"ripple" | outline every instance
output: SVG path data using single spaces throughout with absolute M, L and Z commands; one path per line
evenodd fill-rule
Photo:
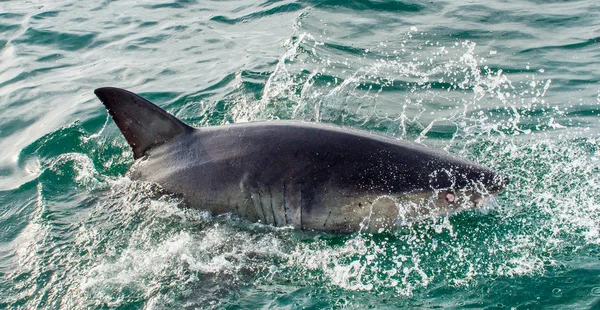
M 15 76 L 0 83 L 0 87 L 12 84 L 25 80 L 30 79 L 38 75 L 42 75 L 49 72 L 62 68 L 69 67 L 69 65 L 65 64 L 58 65 L 50 66 L 35 69 L 28 72 L 20 72 Z M 9 104 L 5 107 L 12 107 L 14 104 Z M 58 56 L 57 59 L 61 59 Z
M 305 7 L 301 4 L 295 3 L 289 3 L 277 7 L 262 11 L 256 12 L 251 13 L 240 17 L 234 18 L 230 18 L 222 15 L 218 15 L 211 18 L 212 21 L 214 21 L 231 25 L 245 22 L 269 16 L 283 13 L 294 12 L 301 10 Z
M 2 125 L 3 129 L 0 133 L 0 138 L 3 138 L 13 134 L 13 133 L 24 129 L 36 122 L 37 118 L 31 118 L 25 119 L 15 118 L 17 119 L 3 120 Z
M 5 19 L 20 19 L 24 17 L 25 15 L 26 14 L 11 13 L 7 12 L 4 12 L 0 13 L 0 18 Z
M 40 46 L 54 46 L 61 50 L 72 51 L 76 51 L 84 48 L 92 43 L 97 34 L 96 33 L 80 34 L 58 32 L 47 30 L 40 30 L 29 28 L 18 38 L 13 41 L 15 43 L 39 45 Z
M 5 34 L 6 34 L 9 32 L 14 31 L 20 29 L 20 25 L 14 25 L 0 24 L 0 33 Z
M 486 39 L 491 40 L 497 38 L 498 36 L 503 37 L 510 37 L 514 39 L 525 39 L 530 40 L 536 38 L 533 34 L 519 30 L 510 29 L 504 30 L 491 31 L 483 29 L 471 29 L 449 28 L 434 27 L 431 31 L 436 33 L 440 35 L 447 35 L 461 39 L 484 40 Z
M 529 53 L 542 51 L 561 50 L 567 50 L 567 51 L 571 50 L 584 49 L 588 47 L 592 47 L 598 45 L 600 42 L 600 37 L 596 37 L 580 42 L 575 43 L 553 46 L 543 46 L 525 49 L 519 53 Z
M 195 4 L 197 4 L 197 1 L 193 0 L 178 0 L 171 2 L 167 2 L 150 5 L 143 5 L 143 7 L 150 9 L 161 9 L 165 8 L 176 9 L 183 9 Z
M 41 13 L 33 15 L 32 18 L 32 19 L 37 20 L 41 20 L 47 18 L 53 18 L 59 16 L 60 12 L 61 11 L 46 11 Z
M 156 21 L 147 21 L 142 23 L 141 23 L 137 26 L 141 28 L 157 26 L 160 23 Z
M 37 180 L 34 179 L 22 185 L 18 188 L 13 190 L 0 192 L 0 203 L 4 206 L 0 211 L 0 223 L 2 228 L 0 230 L 0 237 L 3 242 L 11 243 L 29 223 L 30 215 L 35 208 L 37 200 L 35 199 L 37 190 Z M 0 269 L 0 272 L 6 273 L 10 270 L 4 270 Z M 20 201 L 22 203 L 16 203 Z
M 595 287 L 591 289 L 591 295 L 596 297 L 600 297 L 600 287 Z
M 394 12 L 419 12 L 424 10 L 425 6 L 419 4 L 400 1 L 382 1 L 360 0 L 341 1 L 339 0 L 330 0 L 318 2 L 316 6 L 320 8 L 346 8 L 358 11 L 371 11 Z
M 36 60 L 36 61 L 41 62 L 52 62 L 66 58 L 67 57 L 61 54 L 53 54 L 49 55 L 43 56 L 37 59 Z
M 131 42 L 133 43 L 127 47 L 129 48 L 136 48 L 137 46 L 141 46 L 154 44 L 159 43 L 167 39 L 169 37 L 165 34 L 159 34 L 161 35 L 148 36 L 137 39 Z

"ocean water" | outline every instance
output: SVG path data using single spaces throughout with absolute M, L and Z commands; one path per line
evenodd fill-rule
M 0 308 L 74 309 L 267 308 L 277 309 L 372 308 L 600 309 L 600 7 L 596 1 L 521 0 L 371 1 L 366 0 L 310 1 L 196 1 L 192 0 L 116 1 L 0 1 Z M 249 223 L 230 215 L 214 217 L 200 210 L 184 209 L 176 198 L 155 195 L 150 185 L 132 181 L 125 174 L 133 161 L 130 149 L 92 90 L 111 85 L 140 93 L 188 123 L 198 127 L 261 120 L 288 119 L 331 123 L 375 132 L 445 150 L 504 172 L 512 180 L 506 191 L 481 209 L 430 219 L 388 233 L 339 235 L 296 231 Z

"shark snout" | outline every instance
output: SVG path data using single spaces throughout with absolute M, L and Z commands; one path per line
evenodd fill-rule
M 478 173 L 479 177 L 474 177 L 464 182 L 465 186 L 455 189 L 456 193 L 463 199 L 457 197 L 456 201 L 466 203 L 462 205 L 465 208 L 480 208 L 495 196 L 503 192 L 510 181 L 505 175 L 486 169 L 485 171 L 481 171 Z

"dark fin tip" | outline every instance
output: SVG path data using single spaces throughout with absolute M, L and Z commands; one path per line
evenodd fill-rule
M 187 125 L 151 102 L 134 93 L 122 89 L 111 87 L 104 87 L 94 90 L 95 95 L 101 100 L 133 150 L 135 159 L 143 157 L 147 151 L 170 140 L 179 135 L 193 131 L 193 128 Z

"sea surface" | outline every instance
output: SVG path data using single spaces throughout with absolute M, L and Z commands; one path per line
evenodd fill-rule
M 373 308 L 600 309 L 600 5 L 599 1 L 519 0 L 373 1 L 361 0 L 299 1 L 215 1 L 199 0 L 113 1 L 0 1 L 0 309 L 170 309 L 174 308 L 269 309 Z M 177 198 L 157 195 L 149 184 L 133 181 L 125 174 L 133 162 L 131 150 L 92 90 L 105 86 L 122 87 L 138 93 L 196 127 L 264 120 L 288 119 L 337 124 L 420 143 L 476 161 L 508 175 L 511 181 L 505 192 L 481 209 L 433 218 L 381 234 L 358 233 L 343 235 L 296 231 L 249 223 L 231 215 L 213 216 L 200 210 L 184 208 Z

